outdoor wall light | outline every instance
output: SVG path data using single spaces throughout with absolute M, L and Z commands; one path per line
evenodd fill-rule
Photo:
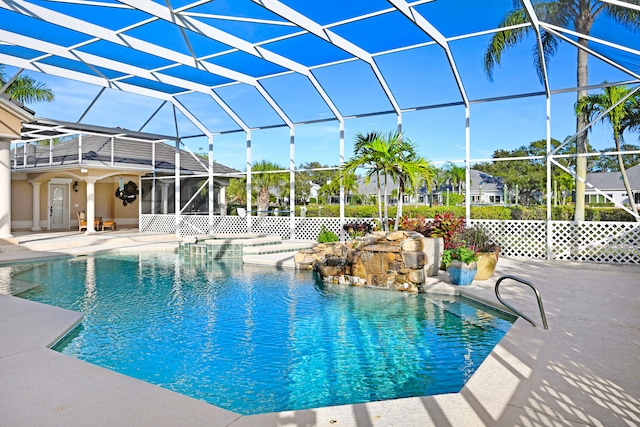
M 88 169 L 84 168 L 82 168 L 81 171 L 81 173 L 86 173 L 84 174 L 88 173 Z
M 78 181 L 75 181 L 72 187 L 75 193 L 76 191 L 76 194 L 79 190 L 79 188 Z

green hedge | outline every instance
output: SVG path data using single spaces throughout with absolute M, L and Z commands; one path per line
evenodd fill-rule
M 495 206 L 471 206 L 471 219 L 526 220 L 546 220 L 546 206 L 525 207 L 519 206 L 515 207 Z M 621 209 L 609 207 L 587 207 L 585 211 L 585 220 L 590 221 L 634 221 L 633 216 Z M 403 205 L 403 214 L 410 216 L 422 215 L 427 218 L 432 218 L 439 213 L 451 212 L 458 216 L 465 216 L 465 206 L 417 206 L 411 205 Z M 378 218 L 378 206 L 370 205 L 345 206 L 345 216 L 355 218 Z M 307 217 L 339 217 L 339 205 L 331 205 L 323 204 L 321 210 L 317 205 L 309 204 L 307 208 Z M 571 204 L 552 208 L 552 220 L 572 220 L 574 215 L 574 208 Z M 390 206 L 388 210 L 390 218 L 395 218 L 396 206 Z M 296 206 L 296 215 L 300 215 L 300 207 Z

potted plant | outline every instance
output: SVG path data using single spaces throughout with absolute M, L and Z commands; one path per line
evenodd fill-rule
M 450 277 L 453 284 L 460 285 L 469 285 L 473 281 L 477 271 L 477 266 L 476 262 L 478 259 L 477 253 L 472 249 L 463 244 L 454 248 L 444 250 L 442 256 L 442 263 L 446 266 L 446 270 Z
M 499 251 L 500 247 L 492 240 L 484 228 L 479 224 L 474 224 L 473 226 L 465 228 L 459 238 L 466 243 L 466 245 L 476 251 L 478 256 L 477 265 L 477 272 L 474 280 L 486 280 L 492 276 L 495 270 L 498 259 Z

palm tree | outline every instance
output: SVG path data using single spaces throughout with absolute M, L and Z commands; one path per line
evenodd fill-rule
M 610 109 L 610 111 L 603 115 L 599 120 L 603 122 L 607 122 L 611 125 L 613 132 L 613 138 L 618 152 L 617 157 L 622 179 L 629 198 L 629 202 L 632 209 L 635 214 L 636 221 L 640 222 L 637 208 L 634 201 L 634 196 L 627 175 L 621 150 L 621 142 L 624 129 L 623 125 L 640 105 L 640 95 L 636 94 L 629 96 L 632 90 L 623 86 L 614 86 L 612 87 L 605 87 L 602 93 L 589 95 L 580 99 L 575 106 L 576 113 L 584 115 L 590 120 Z M 626 100 L 622 101 L 626 96 L 628 96 Z M 612 107 L 617 103 L 616 107 Z
M 337 183 L 337 192 L 339 193 L 341 186 L 344 190 L 344 198 L 345 202 L 348 200 L 350 195 L 354 195 L 358 193 L 358 186 L 357 177 L 355 173 L 352 171 L 339 170 L 334 173 L 332 181 Z
M 268 210 L 270 199 L 270 188 L 280 188 L 288 176 L 288 172 L 273 172 L 283 170 L 284 168 L 277 164 L 266 160 L 262 160 L 254 163 L 252 167 L 252 172 L 259 172 L 252 175 L 252 184 L 258 188 L 257 207 L 259 216 L 266 216 Z
M 431 205 L 433 202 L 433 197 L 438 190 L 449 180 L 449 174 L 447 170 L 442 168 L 434 168 L 434 173 L 432 178 L 430 187 L 432 192 L 431 199 Z
M 379 218 L 383 230 L 388 230 L 388 204 L 386 193 L 389 177 L 398 185 L 398 208 L 396 216 L 395 228 L 397 231 L 399 216 L 402 210 L 402 195 L 407 187 L 414 187 L 420 176 L 428 180 L 432 173 L 430 164 L 424 158 L 417 156 L 415 146 L 409 140 L 403 139 L 402 134 L 398 132 L 390 132 L 385 135 L 380 132 L 372 132 L 365 135 L 358 133 L 354 147 L 354 156 L 343 165 L 342 172 L 346 173 L 355 172 L 356 168 L 365 167 L 369 168 L 365 175 L 367 184 L 374 175 L 377 181 Z M 385 194 L 384 199 L 384 217 L 382 213 L 381 177 L 384 177 Z
M 453 187 L 457 187 L 457 190 L 460 195 L 461 192 L 462 182 L 464 182 L 466 178 L 466 168 L 458 166 L 450 162 L 447 167 L 447 171 Z
M 226 201 L 228 205 L 235 204 L 242 205 L 246 204 L 246 178 L 231 178 L 229 181 L 229 185 L 226 189 Z
M 18 76 L 8 87 L 5 92 L 10 98 L 22 103 L 30 103 L 42 101 L 50 102 L 54 100 L 55 97 L 52 91 L 43 82 L 39 82 L 28 76 Z M 4 65 L 0 64 L 0 88 L 4 86 L 8 81 L 7 77 L 4 71 Z
M 532 0 L 533 7 L 539 20 L 560 26 L 573 25 L 575 32 L 589 36 L 594 20 L 601 14 L 607 15 L 620 24 L 634 30 L 640 29 L 640 11 L 615 4 L 596 0 L 558 0 L 552 1 Z M 494 34 L 485 53 L 484 60 L 485 73 L 492 80 L 494 66 L 500 64 L 503 52 L 516 45 L 535 29 L 532 25 L 500 31 Z M 577 91 L 577 102 L 587 96 L 588 76 L 588 53 L 585 49 L 588 45 L 588 39 L 579 36 L 577 41 L 581 48 L 577 49 L 577 88 L 584 88 Z M 576 194 L 575 221 L 584 221 L 584 199 L 587 164 L 587 156 L 578 156 L 576 160 Z M 499 25 L 503 27 L 526 23 L 530 23 L 528 15 L 521 2 L 517 0 L 514 4 L 514 9 L 506 13 Z M 560 40 L 552 34 L 543 30 L 541 35 L 545 63 L 555 54 Z M 576 141 L 578 155 L 588 152 L 587 132 L 580 132 Z M 533 50 L 534 62 L 539 78 L 543 80 L 542 59 L 536 45 Z M 576 129 L 582 129 L 589 123 L 585 114 L 577 114 Z M 634 0 L 626 0 L 631 4 L 639 4 Z
M 429 187 L 434 175 L 434 171 L 429 161 L 422 157 L 418 156 L 416 147 L 409 139 L 402 139 L 393 143 L 391 154 L 395 160 L 390 175 L 393 180 L 398 183 L 398 204 L 394 226 L 394 230 L 398 230 L 399 224 L 399 220 L 402 215 L 403 195 L 407 187 L 412 188 L 416 187 L 421 180 L 425 180 Z
M 365 134 L 357 133 L 355 137 L 354 150 L 354 156 L 346 162 L 342 167 L 343 173 L 355 173 L 356 169 L 363 167 L 370 167 L 365 174 L 365 182 L 368 184 L 371 180 L 375 175 L 377 188 L 378 216 L 382 229 L 386 231 L 386 226 L 383 221 L 382 208 L 381 189 L 379 171 L 378 165 L 381 161 L 382 154 L 378 150 L 380 144 L 375 142 L 381 140 L 382 133 L 378 131 Z

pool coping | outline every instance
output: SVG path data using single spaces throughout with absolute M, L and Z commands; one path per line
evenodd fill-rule
M 580 307 L 576 310 L 559 310 L 555 301 L 554 286 L 540 286 L 550 324 L 550 332 L 535 328 L 519 318 L 459 393 L 246 416 L 242 416 L 208 404 L 58 353 L 48 348 L 79 322 L 81 314 L 9 296 L 0 296 L 0 389 L 5 397 L 0 403 L 0 425 L 160 425 L 257 426 L 283 425 L 304 426 L 321 425 L 358 426 L 381 425 L 419 426 L 464 426 L 560 423 L 575 425 L 593 424 L 614 425 L 639 421 L 640 412 L 632 406 L 640 400 L 637 383 L 627 377 L 635 364 L 640 326 L 640 318 L 632 312 L 602 323 L 592 318 Z M 516 272 L 523 274 L 532 266 L 547 277 L 567 278 L 565 286 L 574 288 L 579 278 L 616 276 L 616 287 L 633 292 L 634 277 L 640 277 L 640 267 L 500 259 L 498 274 L 493 279 L 458 288 L 445 283 L 434 283 L 432 291 L 459 294 L 491 306 L 496 306 L 493 284 L 498 275 Z M 591 332 L 586 338 L 595 341 L 617 344 L 590 348 L 602 352 L 601 358 L 579 357 L 580 352 L 571 352 L 563 340 L 579 334 L 585 321 Z M 535 306 L 526 292 L 505 293 L 508 297 L 525 307 L 525 312 L 536 320 Z M 584 384 L 599 383 L 579 397 L 564 390 L 584 376 Z M 598 403 L 608 392 L 626 404 Z M 623 299 L 637 306 L 636 292 L 633 299 L 621 294 Z M 603 359 L 614 364 L 613 368 L 600 366 Z M 589 341 L 582 337 L 579 345 L 589 347 Z M 573 293 L 573 289 L 564 289 L 563 295 Z M 605 306 L 607 298 L 597 298 Z

